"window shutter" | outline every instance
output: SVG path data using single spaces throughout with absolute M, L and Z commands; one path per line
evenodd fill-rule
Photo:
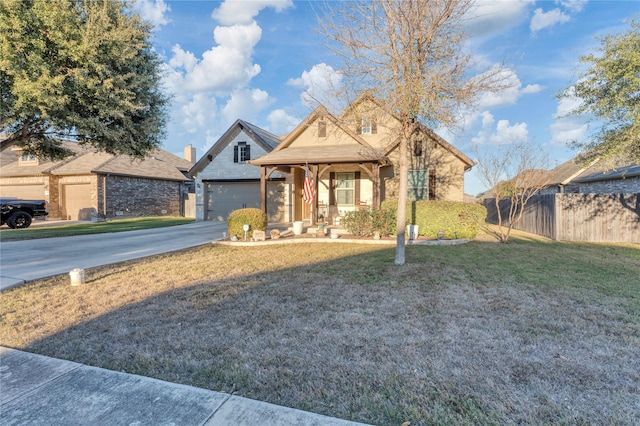
M 362 117 L 358 117 L 356 118 L 357 122 L 356 129 L 356 134 L 361 135 L 362 133 Z
M 336 205 L 335 196 L 335 172 L 330 172 L 329 187 L 329 205 Z
M 357 204 L 361 201 L 360 198 L 360 190 L 361 176 L 361 172 L 357 171 L 356 173 L 355 171 L 355 184 L 354 182 L 355 188 L 355 195 L 354 193 L 355 199 L 355 203 Z
M 236 144 L 234 147 L 234 163 L 238 163 L 238 147 Z
M 373 134 L 377 134 L 377 122 L 375 118 L 372 118 L 371 121 L 371 133 Z
M 326 137 L 326 122 L 324 121 L 319 121 L 318 124 L 318 137 Z
M 436 191 L 437 179 L 436 168 L 434 167 L 430 167 L 428 171 L 428 199 L 433 200 L 437 199 L 436 198 Z
M 251 145 L 247 144 L 245 150 L 245 161 L 249 161 L 251 159 L 250 152 L 250 146 Z

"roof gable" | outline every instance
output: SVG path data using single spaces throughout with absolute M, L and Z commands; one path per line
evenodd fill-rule
M 194 176 L 212 162 L 215 157 L 220 154 L 228 143 L 235 138 L 238 133 L 243 132 L 264 150 L 269 153 L 276 148 L 281 142 L 280 138 L 257 126 L 240 119 L 237 119 L 227 130 L 202 156 L 189 170 L 189 175 Z

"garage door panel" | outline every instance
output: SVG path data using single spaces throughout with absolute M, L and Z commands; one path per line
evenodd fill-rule
M 89 220 L 95 215 L 96 210 L 91 201 L 91 184 L 67 184 L 63 186 L 63 202 L 64 204 L 63 217 L 70 220 Z
M 4 185 L 0 186 L 0 197 L 9 197 L 22 199 L 29 200 L 38 200 L 45 199 L 45 192 L 43 184 L 37 184 L 33 185 Z
M 206 220 L 223 221 L 227 219 L 230 212 L 244 208 L 261 208 L 261 194 L 259 182 L 236 182 L 214 183 L 212 182 L 207 184 L 206 191 L 206 202 L 205 202 L 207 213 Z M 268 209 L 270 221 L 279 221 L 283 216 L 281 211 L 284 197 L 282 183 L 269 183 L 267 188 L 268 192 Z
M 249 207 L 260 208 L 260 190 L 259 183 L 245 183 L 247 182 L 237 183 L 223 183 L 225 184 L 211 183 L 207 184 L 207 220 L 223 221 L 227 219 L 229 213 L 235 210 Z

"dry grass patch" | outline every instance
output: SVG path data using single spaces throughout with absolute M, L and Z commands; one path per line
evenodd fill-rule
M 393 266 L 394 249 L 362 245 L 291 245 L 252 247 L 209 246 L 88 271 L 88 285 L 70 288 L 67 276 L 37 282 L 2 293 L 0 344 L 94 365 L 227 392 L 338 417 L 378 424 L 488 424 L 535 423 L 632 424 L 640 422 L 640 316 L 640 251 L 637 246 L 587 245 L 518 240 L 508 246 L 483 241 L 452 247 L 408 247 L 405 267 Z

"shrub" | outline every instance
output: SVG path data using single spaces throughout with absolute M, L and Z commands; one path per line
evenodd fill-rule
M 374 232 L 378 232 L 382 235 L 389 235 L 394 233 L 396 221 L 396 213 L 394 209 L 387 208 L 373 209 L 367 210 L 361 210 L 349 212 L 344 217 L 343 223 L 348 232 L 360 236 L 372 236 Z
M 266 231 L 268 223 L 267 215 L 262 210 L 255 208 L 246 208 L 233 211 L 229 214 L 227 221 L 229 236 L 232 237 L 244 238 L 243 224 L 247 224 L 251 227 L 247 233 L 248 238 L 253 236 L 253 231 L 256 230 Z
M 443 230 L 445 239 L 465 238 L 474 239 L 487 215 L 487 211 L 485 207 L 479 204 L 448 201 L 430 201 L 422 200 L 408 202 L 406 212 L 407 224 L 414 224 L 419 226 L 419 235 L 429 238 L 438 238 L 438 232 Z M 387 200 L 382 203 L 382 207 L 397 210 L 397 200 Z

